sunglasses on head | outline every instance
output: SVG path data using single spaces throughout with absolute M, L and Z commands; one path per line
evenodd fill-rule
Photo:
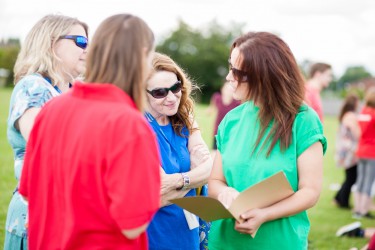
M 170 91 L 175 94 L 181 91 L 182 87 L 182 84 L 180 80 L 179 80 L 169 88 L 157 88 L 150 91 L 151 90 L 147 90 L 147 92 L 155 98 L 159 99 L 164 98 L 168 95 L 169 91 Z
M 87 49 L 86 48 L 88 44 L 88 39 L 86 37 L 77 35 L 63 35 L 65 36 L 60 36 L 59 39 L 66 39 L 73 40 L 75 42 L 76 46 L 77 46 L 83 49 Z
M 247 81 L 247 72 L 237 69 L 233 67 L 230 61 L 230 59 L 228 60 L 229 66 L 229 71 L 232 71 L 233 78 L 237 81 L 239 82 L 243 82 Z

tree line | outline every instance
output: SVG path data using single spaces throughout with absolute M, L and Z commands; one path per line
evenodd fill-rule
M 214 20 L 199 29 L 194 29 L 182 20 L 180 20 L 176 28 L 161 38 L 157 43 L 156 51 L 167 54 L 172 58 L 183 68 L 200 90 L 195 92 L 195 99 L 199 102 L 208 102 L 212 94 L 220 89 L 228 72 L 228 58 L 230 46 L 235 37 L 243 33 L 245 23 L 231 23 L 226 26 L 222 26 Z M 11 72 L 6 80 L 8 86 L 13 86 L 13 67 L 17 57 L 20 47 L 20 43 L 19 39 L 0 40 L 0 67 Z M 329 88 L 336 93 L 348 87 L 351 83 L 373 76 L 362 65 L 355 65 L 347 68 L 343 75 L 338 78 L 336 76 Z M 305 75 L 306 65 L 310 61 L 306 60 L 300 64 L 301 72 Z

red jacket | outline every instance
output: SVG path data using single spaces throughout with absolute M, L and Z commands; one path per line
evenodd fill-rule
M 358 119 L 360 128 L 361 130 L 361 134 L 358 145 L 357 154 L 358 158 L 367 159 L 375 159 L 375 109 L 370 107 L 364 107 L 360 114 Z

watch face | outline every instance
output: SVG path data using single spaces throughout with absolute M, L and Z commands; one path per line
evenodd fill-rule
M 182 189 L 187 189 L 190 184 L 190 180 L 189 176 L 186 175 L 188 174 L 182 173 L 183 181 L 183 185 Z

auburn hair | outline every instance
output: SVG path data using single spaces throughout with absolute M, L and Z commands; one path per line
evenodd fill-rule
M 259 109 L 258 117 L 260 124 L 260 129 L 253 152 L 260 147 L 261 152 L 268 144 L 267 157 L 268 157 L 278 140 L 282 151 L 288 148 L 292 140 L 292 130 L 295 117 L 304 101 L 304 80 L 297 63 L 288 45 L 280 38 L 272 33 L 264 32 L 249 32 L 236 39 L 232 44 L 231 51 L 237 47 L 240 53 L 238 60 L 241 69 L 247 73 L 247 81 L 239 84 L 248 84 L 247 100 L 252 100 Z M 262 144 L 260 143 L 265 134 L 269 126 L 270 130 Z

